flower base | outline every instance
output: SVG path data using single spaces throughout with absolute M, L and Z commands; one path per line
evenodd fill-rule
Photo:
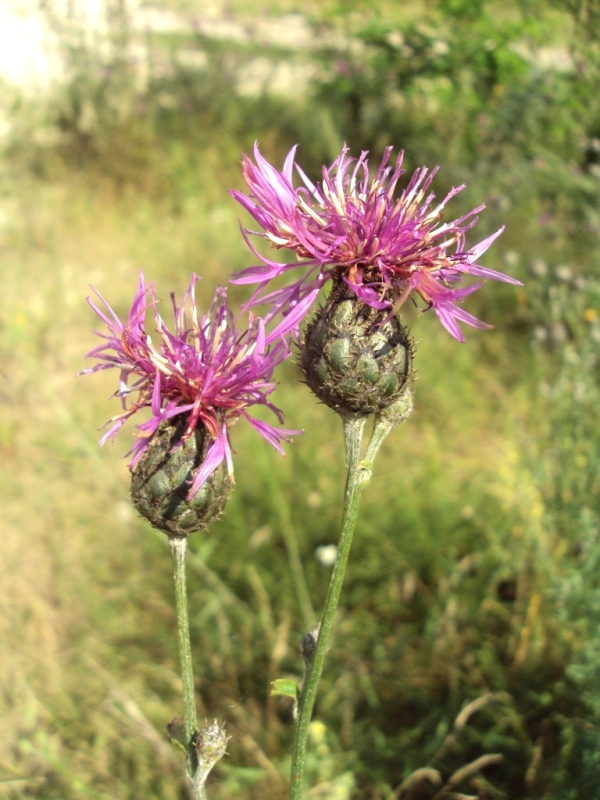
M 193 479 L 193 474 L 204 461 L 211 440 L 205 428 L 199 425 L 187 440 L 178 445 L 187 423 L 183 417 L 176 418 L 162 424 L 132 471 L 131 499 L 138 512 L 156 528 L 163 531 L 169 536 L 185 537 L 196 531 L 205 529 L 221 514 L 233 483 L 223 462 L 208 478 L 190 501 L 188 495 Z
M 318 398 L 339 413 L 349 412 L 368 415 L 382 411 L 403 395 L 410 381 L 412 369 L 413 345 L 407 330 L 388 309 L 378 310 L 364 304 L 342 283 L 338 283 L 333 289 L 325 305 L 308 324 L 301 352 L 301 366 L 308 385 Z

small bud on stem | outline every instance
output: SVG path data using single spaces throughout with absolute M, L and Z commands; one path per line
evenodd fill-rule
M 196 749 L 198 761 L 198 767 L 193 780 L 194 790 L 199 794 L 210 772 L 216 764 L 226 753 L 227 745 L 231 737 L 227 733 L 223 725 L 218 720 L 214 720 L 197 733 L 194 743 Z
M 318 640 L 320 626 L 318 625 L 314 627 L 303 636 L 301 641 L 300 648 L 301 655 L 306 669 L 308 669 L 312 663 Z

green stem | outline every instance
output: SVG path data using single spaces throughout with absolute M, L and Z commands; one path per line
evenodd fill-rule
M 320 625 L 318 638 L 311 666 L 306 675 L 302 689 L 298 707 L 298 715 L 292 761 L 290 800 L 300 800 L 305 767 L 308 733 L 312 712 L 328 646 L 334 617 L 338 604 L 358 514 L 361 495 L 371 476 L 370 470 L 365 468 L 360 460 L 363 431 L 366 417 L 349 417 L 343 419 L 346 454 L 346 480 L 343 515 L 337 556 L 332 575 Z
M 182 682 L 184 714 L 184 731 L 186 750 L 186 767 L 188 776 L 192 782 L 198 768 L 198 759 L 194 741 L 197 731 L 197 719 L 194 692 L 194 684 L 187 601 L 186 578 L 185 564 L 186 560 L 187 538 L 183 537 L 169 537 L 169 543 L 173 562 L 179 651 Z M 200 786 L 199 791 L 194 790 L 195 800 L 206 800 L 204 788 Z

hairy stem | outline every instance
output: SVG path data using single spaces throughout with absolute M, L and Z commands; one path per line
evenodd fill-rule
M 197 732 L 197 719 L 194 692 L 194 683 L 187 603 L 186 574 L 185 568 L 187 544 L 187 537 L 169 537 L 169 543 L 173 561 L 179 653 L 182 682 L 184 715 L 184 731 L 186 751 L 186 767 L 188 776 L 193 783 L 198 767 L 198 758 L 194 742 Z M 206 800 L 204 786 L 193 789 L 195 800 Z
M 342 523 L 337 555 L 321 620 L 317 642 L 312 661 L 306 674 L 299 701 L 296 731 L 292 760 L 290 800 L 300 800 L 305 767 L 308 732 L 313 708 L 328 646 L 335 613 L 338 605 L 359 509 L 361 495 L 371 476 L 371 471 L 360 462 L 363 431 L 366 417 L 357 417 L 343 418 L 346 455 L 346 481 Z

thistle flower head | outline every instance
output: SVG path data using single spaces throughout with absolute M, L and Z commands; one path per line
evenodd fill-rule
M 374 308 L 399 308 L 411 294 L 420 297 L 427 308 L 433 308 L 445 328 L 459 341 L 464 341 L 459 322 L 483 329 L 491 327 L 465 311 L 457 303 L 480 287 L 480 282 L 457 286 L 466 277 L 497 280 L 515 284 L 520 282 L 504 274 L 482 266 L 477 262 L 501 232 L 502 228 L 471 248 L 466 247 L 466 234 L 475 224 L 483 204 L 453 221 L 443 221 L 446 204 L 465 187 L 453 188 L 441 203 L 435 204 L 431 185 L 438 169 L 419 168 L 396 197 L 396 186 L 403 175 L 401 151 L 394 167 L 389 163 L 392 147 L 386 149 L 381 163 L 371 179 L 366 151 L 357 159 L 350 157 L 346 145 L 330 167 L 323 167 L 322 181 L 314 185 L 295 162 L 296 146 L 290 151 L 280 173 L 265 159 L 255 144 L 253 161 L 247 156 L 243 156 L 243 174 L 250 194 L 232 190 L 232 195 L 255 219 L 263 231 L 244 231 L 246 241 L 263 264 L 240 271 L 233 281 L 237 283 L 257 283 L 258 287 L 248 305 L 267 301 L 271 307 L 267 318 L 281 312 L 286 318 L 284 331 L 296 330 L 326 281 L 332 278 L 344 281 L 360 300 Z M 293 250 L 298 259 L 289 263 L 279 263 L 260 255 L 250 243 L 249 234 L 261 235 L 275 247 Z M 301 272 L 301 277 L 285 288 L 273 291 L 268 288 L 271 280 L 293 269 Z M 299 176 L 300 186 L 293 185 L 295 172 Z
M 181 448 L 200 432 L 209 438 L 203 459 L 193 473 L 188 495 L 190 501 L 215 470 L 225 464 L 230 478 L 233 478 L 232 453 L 229 438 L 229 426 L 242 417 L 282 454 L 282 442 L 299 431 L 284 430 L 250 416 L 249 409 L 253 406 L 267 406 L 282 423 L 282 413 L 267 399 L 277 384 L 272 379 L 274 368 L 289 355 L 289 347 L 277 327 L 267 334 L 263 319 L 250 316 L 247 330 L 237 330 L 232 312 L 227 308 L 226 289 L 218 288 L 208 314 L 199 316 L 196 305 L 195 288 L 198 276 L 194 276 L 179 305 L 171 294 L 174 322 L 170 330 L 160 314 L 153 284 L 147 283 L 141 272 L 136 293 L 126 321 L 122 321 L 99 292 L 93 290 L 98 301 L 88 297 L 88 303 L 107 327 L 107 333 L 97 333 L 104 342 L 87 354 L 98 363 L 81 374 L 113 368 L 119 370 L 119 387 L 115 393 L 122 401 L 122 412 L 111 419 L 100 443 L 112 439 L 128 419 L 144 409 L 149 411 L 149 419 L 137 425 L 138 437 L 128 455 L 132 456 L 129 466 L 133 470 L 158 434 L 175 418 L 177 435 L 170 445 L 173 449 Z M 153 318 L 155 334 L 146 333 L 146 319 L 149 311 Z

